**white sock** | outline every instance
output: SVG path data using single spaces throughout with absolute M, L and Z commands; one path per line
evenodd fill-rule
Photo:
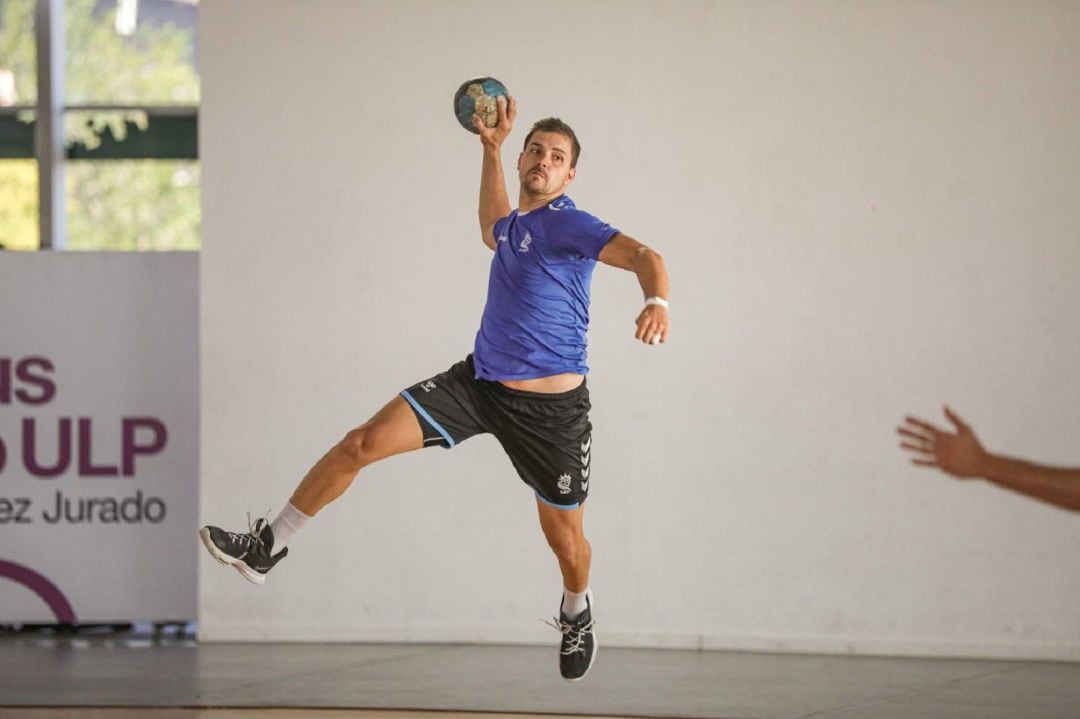
M 302 529 L 311 518 L 298 509 L 290 502 L 283 509 L 271 524 L 271 529 L 274 536 L 274 543 L 272 551 L 275 555 L 280 551 L 285 548 L 294 535 Z
M 568 619 L 572 620 L 579 616 L 591 603 L 592 598 L 590 589 L 587 587 L 581 592 L 576 593 L 564 588 L 564 594 L 561 609 L 562 614 Z

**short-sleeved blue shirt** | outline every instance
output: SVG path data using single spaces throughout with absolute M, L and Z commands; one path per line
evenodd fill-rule
M 515 210 L 508 216 L 497 221 L 494 227 L 496 246 L 490 270 L 488 296 L 474 348 L 474 363 L 478 377 L 490 380 L 513 380 L 539 378 L 567 372 L 587 374 L 586 332 L 588 328 L 591 277 L 600 251 L 618 230 L 576 207 L 568 196 L 562 195 L 547 205 L 524 213 Z

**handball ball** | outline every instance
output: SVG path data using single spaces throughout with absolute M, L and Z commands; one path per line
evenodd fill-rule
M 458 89 L 454 97 L 454 108 L 457 121 L 468 131 L 479 134 L 473 124 L 472 117 L 475 113 L 480 116 L 481 120 L 486 127 L 495 127 L 498 123 L 498 117 L 496 99 L 500 95 L 506 97 L 508 92 L 505 86 L 499 81 L 490 77 L 479 77 L 464 82 Z

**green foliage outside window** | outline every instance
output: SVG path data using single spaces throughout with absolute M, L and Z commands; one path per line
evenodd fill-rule
M 38 250 L 38 198 L 37 167 L 34 160 L 20 159 L 0 160 L 0 247 L 10 250 Z
M 199 169 L 197 161 L 147 160 L 70 161 L 66 166 L 67 247 L 71 249 L 146 250 L 199 249 Z M 95 15 L 95 0 L 68 0 L 65 7 L 66 41 L 66 104 L 163 105 L 198 105 L 199 81 L 191 63 L 193 40 L 191 31 L 176 27 L 140 25 L 132 36 L 126 37 L 115 32 L 115 5 Z M 0 243 L 10 249 L 33 249 L 37 247 L 37 171 L 32 162 L 0 159 Z M 18 104 L 32 104 L 36 89 L 35 47 L 33 29 L 34 0 L 0 0 L 0 68 L 14 71 Z M 65 114 L 65 140 L 70 145 L 78 141 L 93 149 L 106 128 L 119 140 L 127 133 L 126 119 L 144 127 L 145 115 L 139 111 L 77 112 Z

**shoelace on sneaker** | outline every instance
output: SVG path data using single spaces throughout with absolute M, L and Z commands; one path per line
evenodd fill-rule
M 558 630 L 567 637 L 567 648 L 559 650 L 561 654 L 568 655 L 578 652 L 585 653 L 584 635 L 592 630 L 594 623 L 594 619 L 590 618 L 589 622 L 581 626 L 562 620 L 561 618 L 553 617 L 553 621 L 541 620 L 546 624 Z
M 247 518 L 249 529 L 248 533 L 240 533 L 228 532 L 226 533 L 230 541 L 237 542 L 244 548 L 244 552 L 236 558 L 240 559 L 245 558 L 252 550 L 255 545 L 263 543 L 260 535 L 262 527 L 268 522 L 268 518 L 258 518 L 253 523 L 249 512 Z

